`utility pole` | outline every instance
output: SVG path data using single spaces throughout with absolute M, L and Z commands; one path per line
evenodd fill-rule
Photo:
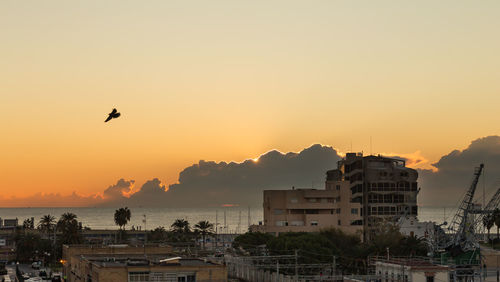
M 336 274 L 336 256 L 333 256 L 333 265 L 332 272 L 332 276 Z
M 280 281 L 279 272 L 279 258 L 277 261 L 277 281 L 279 282 Z
M 248 228 L 250 228 L 251 222 L 250 210 L 250 206 L 248 206 Z
M 147 237 L 147 233 L 146 218 L 146 214 L 143 214 L 143 222 L 145 227 L 144 232 L 145 232 L 144 235 L 144 255 L 146 258 L 146 251 Z
M 295 250 L 295 280 L 298 281 L 298 250 Z
M 217 251 L 218 241 L 218 212 L 216 209 L 216 216 L 215 231 L 215 251 Z
M 238 222 L 237 231 L 236 233 L 240 234 L 241 232 L 241 210 L 239 210 L 239 218 Z

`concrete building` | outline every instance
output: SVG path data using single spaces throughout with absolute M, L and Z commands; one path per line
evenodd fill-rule
M 268 190 L 264 191 L 264 226 L 254 226 L 251 230 L 277 234 L 281 232 L 313 232 L 325 228 L 333 227 L 341 229 L 347 233 L 354 234 L 361 231 L 362 227 L 360 224 L 361 219 L 360 214 L 361 205 L 350 201 L 350 193 L 348 183 L 342 183 L 333 186 L 327 185 L 325 190 L 309 189 L 275 190 Z
M 415 259 L 388 259 L 390 260 L 376 261 L 375 263 L 377 275 L 382 278 L 382 281 L 420 282 L 445 282 L 450 281 L 450 269 L 448 266 L 444 266 L 431 263 L 427 261 Z
M 364 156 L 359 153 L 347 153 L 345 158 L 338 162 L 338 168 L 327 172 L 327 186 L 348 185 L 351 192 L 351 201 L 362 205 L 361 212 L 364 239 L 369 239 L 371 234 L 377 231 L 376 227 L 382 223 L 387 222 L 394 222 L 402 216 L 416 216 L 418 212 L 417 201 L 417 196 L 418 192 L 417 183 L 418 174 L 416 170 L 406 167 L 404 160 L 379 156 Z
M 406 167 L 404 160 L 379 156 L 365 156 L 354 153 L 347 153 L 345 158 L 339 161 L 337 169 L 328 171 L 324 190 L 308 189 L 276 190 L 264 190 L 264 226 L 252 226 L 251 230 L 272 233 L 295 231 L 314 232 L 323 228 L 332 227 L 338 228 L 349 234 L 360 232 L 365 240 L 376 230 L 377 225 L 383 222 L 395 222 L 400 216 L 417 216 L 417 171 Z
M 14 219 L 3 219 L 3 223 L 1 227 L 3 229 L 12 229 L 16 228 L 19 224 L 18 223 L 18 219 L 16 218 Z
M 96 281 L 104 282 L 121 281 L 127 281 L 131 282 L 138 281 L 180 281 L 185 282 L 196 281 L 200 282 L 207 281 L 227 281 L 227 268 L 223 265 L 194 258 L 177 258 L 172 252 L 172 247 L 159 245 L 143 247 L 133 247 L 125 245 L 117 245 L 104 247 L 86 246 L 81 245 L 73 246 L 64 245 L 63 250 L 63 260 L 65 281 L 83 281 L 87 282 Z

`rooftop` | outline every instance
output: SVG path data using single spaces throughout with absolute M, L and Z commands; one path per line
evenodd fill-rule
M 433 269 L 437 270 L 440 269 L 444 270 L 449 268 L 446 266 L 435 264 L 427 260 L 416 258 L 391 258 L 389 259 L 377 259 L 376 262 L 378 264 L 384 264 L 403 265 L 411 268 L 412 269 L 416 270 L 423 269 L 421 270 Z
M 97 266 L 102 267 L 121 267 L 128 266 L 126 267 L 137 266 L 215 266 L 220 264 L 218 264 L 210 261 L 206 261 L 201 259 L 195 258 L 182 258 L 170 261 L 164 262 L 160 261 L 165 259 L 173 257 L 169 255 L 148 255 L 147 257 L 141 256 L 122 255 L 120 256 L 114 255 L 116 256 L 81 256 L 82 260 L 86 260 Z

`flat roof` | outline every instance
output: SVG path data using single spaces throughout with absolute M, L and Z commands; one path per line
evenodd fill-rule
M 137 266 L 174 266 L 219 266 L 220 264 L 196 258 L 182 258 L 174 262 L 170 263 L 160 262 L 160 260 L 173 257 L 174 256 L 170 255 L 148 255 L 147 257 L 136 255 L 124 255 L 104 256 L 106 255 L 98 256 L 88 256 L 82 255 L 81 258 L 101 267 L 121 267 L 126 266 L 130 267 Z

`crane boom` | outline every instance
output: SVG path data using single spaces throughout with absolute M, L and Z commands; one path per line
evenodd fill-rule
M 490 214 L 497 208 L 500 203 L 500 187 L 492 197 L 488 203 L 483 209 L 478 212 L 479 214 L 474 222 L 474 224 L 478 232 L 476 233 L 481 233 L 481 231 L 484 231 L 483 219 Z
M 450 246 L 461 246 L 463 250 L 470 246 L 464 246 L 471 240 L 467 233 L 469 226 L 470 222 L 468 222 L 469 218 L 469 214 L 473 207 L 473 200 L 477 185 L 484 166 L 484 164 L 480 164 L 480 166 L 475 168 L 474 175 L 472 182 L 455 215 L 448 229 L 452 232 L 455 232 L 450 242 Z

